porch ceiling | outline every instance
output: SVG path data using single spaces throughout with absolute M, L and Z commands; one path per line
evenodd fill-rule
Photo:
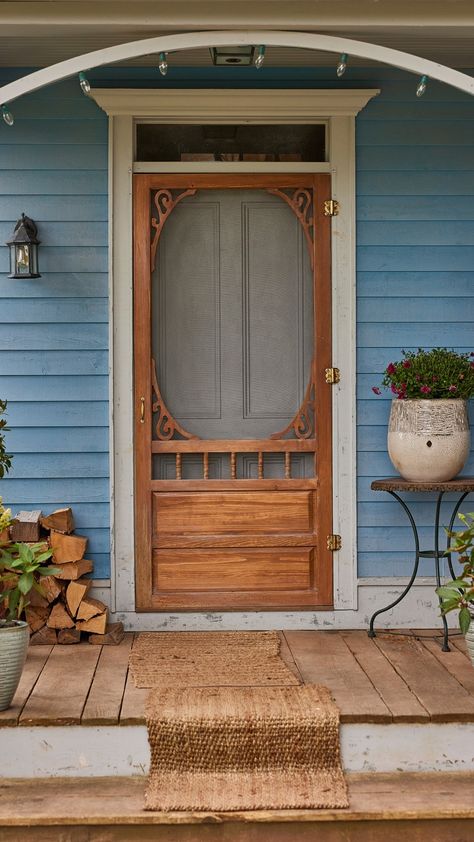
M 376 3 L 370 0 L 314 0 L 307 2 L 300 0 L 261 0 L 257 3 L 246 0 L 176 0 L 158 3 L 147 0 L 98 0 L 82 2 L 75 0 L 18 0 L 11 2 L 0 2 L 0 26 L 2 33 L 1 65 L 18 67 L 44 66 L 97 49 L 143 38 L 183 31 L 232 28 L 264 28 L 314 31 L 354 38 L 401 50 L 454 67 L 469 67 L 473 65 L 474 8 L 471 0 L 380 0 Z M 328 54 L 321 52 L 271 47 L 266 57 L 266 66 L 323 66 L 328 64 Z M 170 63 L 191 66 L 211 66 L 208 49 L 181 51 L 178 57 L 170 56 Z M 147 56 L 129 63 L 143 66 L 156 64 L 156 56 Z M 367 60 L 353 59 L 351 65 L 368 64 Z

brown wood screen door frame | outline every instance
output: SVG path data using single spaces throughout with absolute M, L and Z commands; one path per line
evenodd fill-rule
M 325 370 L 332 366 L 331 307 L 331 220 L 324 212 L 324 202 L 331 198 L 330 174 L 140 174 L 134 176 L 134 401 L 136 610 L 216 610 L 330 608 L 333 603 L 333 558 L 326 541 L 332 530 L 332 387 L 326 383 Z M 314 358 L 304 400 L 288 428 L 264 440 L 204 440 L 190 435 L 174 421 L 161 395 L 152 358 L 152 319 L 151 282 L 159 237 L 167 219 L 182 197 L 207 189 L 220 190 L 232 188 L 266 190 L 287 203 L 302 225 L 313 272 Z M 175 479 L 152 479 L 152 454 L 172 454 L 176 464 Z M 258 453 L 258 479 L 237 479 L 235 466 L 237 453 Z M 314 456 L 314 476 L 304 479 L 291 478 L 291 453 L 308 453 Z M 186 453 L 199 454 L 203 465 L 202 480 L 181 479 L 181 460 Z M 284 460 L 285 479 L 265 479 L 262 460 L 265 453 L 281 454 Z M 230 461 L 230 479 L 209 479 L 209 455 L 213 453 L 227 454 Z M 224 565 L 227 585 L 220 589 L 213 566 Z M 158 190 L 161 196 L 152 219 L 152 198 Z

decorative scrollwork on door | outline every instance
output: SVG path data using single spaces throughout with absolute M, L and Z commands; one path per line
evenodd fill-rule
M 267 188 L 267 192 L 278 196 L 284 200 L 295 214 L 302 226 L 308 247 L 311 269 L 314 270 L 314 220 L 312 212 L 313 200 L 312 190 L 308 188 L 298 188 L 290 195 L 284 191 L 278 188 Z
M 156 255 L 158 244 L 165 222 L 178 203 L 186 197 L 194 195 L 197 191 L 196 189 L 190 189 L 186 190 L 174 197 L 171 190 L 162 188 L 156 191 L 154 198 L 154 202 L 158 216 L 151 215 L 151 225 L 156 230 L 151 244 L 151 252 L 150 256 L 151 266 L 151 272 L 155 271 Z
M 272 439 L 280 439 L 285 437 L 288 433 L 293 432 L 297 439 L 308 439 L 314 437 L 315 384 L 314 366 L 312 364 L 310 379 L 306 389 L 303 401 L 290 423 L 282 430 L 269 436 Z
M 152 376 L 152 388 L 155 399 L 152 404 L 152 409 L 153 413 L 159 413 L 155 423 L 155 431 L 158 439 L 164 441 L 170 441 L 176 434 L 187 440 L 194 439 L 198 439 L 198 436 L 192 434 L 185 430 L 173 416 L 167 407 L 162 396 L 158 385 L 155 360 L 153 358 L 151 370 Z

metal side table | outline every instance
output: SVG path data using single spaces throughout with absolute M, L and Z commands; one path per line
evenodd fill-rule
M 446 558 L 452 578 L 456 578 L 453 568 L 451 556 L 439 547 L 439 532 L 441 503 L 445 494 L 454 492 L 460 495 L 454 506 L 449 523 L 449 531 L 453 530 L 457 513 L 467 495 L 474 491 L 474 477 L 462 477 L 446 482 L 433 483 L 423 482 L 413 482 L 405 480 L 400 477 L 394 477 L 373 481 L 370 489 L 378 491 L 385 491 L 398 501 L 404 510 L 409 520 L 413 532 L 415 553 L 413 570 L 409 582 L 398 598 L 385 607 L 378 610 L 371 617 L 368 633 L 369 637 L 375 637 L 374 623 L 377 616 L 393 608 L 403 600 L 413 585 L 418 572 L 419 563 L 421 558 L 433 558 L 435 562 L 435 571 L 437 586 L 441 586 L 440 567 L 440 559 Z M 421 550 L 416 522 L 406 502 L 401 498 L 397 492 L 413 492 L 417 493 L 438 492 L 434 514 L 434 549 L 428 550 Z M 449 646 L 448 626 L 444 614 L 442 618 L 444 632 L 442 651 L 450 651 Z M 448 537 L 446 547 L 449 547 L 450 541 Z

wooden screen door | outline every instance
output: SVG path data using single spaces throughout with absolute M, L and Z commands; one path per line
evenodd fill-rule
M 324 215 L 324 202 L 331 197 L 329 175 L 168 175 L 135 175 L 134 192 L 134 335 L 136 596 L 138 610 L 181 609 L 217 610 L 328 607 L 332 604 L 332 555 L 326 546 L 332 527 L 331 387 L 326 383 L 325 370 L 331 366 L 330 219 Z

